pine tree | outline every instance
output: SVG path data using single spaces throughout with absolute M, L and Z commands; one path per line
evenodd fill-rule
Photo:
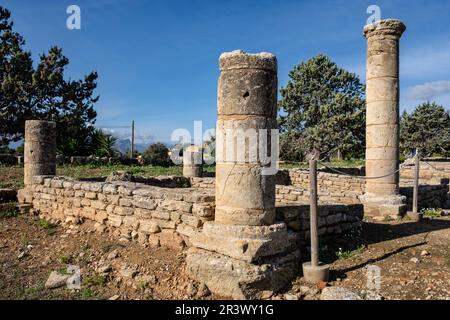
M 300 155 L 299 148 L 305 154 L 329 155 L 338 149 L 344 156 L 351 157 L 360 156 L 364 148 L 365 132 L 365 111 L 364 88 L 356 74 L 351 73 L 339 67 L 326 56 L 321 54 L 294 67 L 289 74 L 290 79 L 286 87 L 280 89 L 281 97 L 279 103 L 280 115 L 279 122 L 284 143 L 293 145 L 293 152 Z

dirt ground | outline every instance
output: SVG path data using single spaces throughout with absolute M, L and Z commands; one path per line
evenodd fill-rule
M 184 274 L 185 256 L 183 252 L 171 249 L 146 247 L 136 243 L 119 243 L 108 235 L 95 233 L 88 223 L 78 226 L 55 226 L 31 216 L 0 218 L 0 299 L 214 299 L 227 298 L 209 294 L 208 289 L 190 279 Z M 348 288 L 359 294 L 366 290 L 367 276 L 367 266 L 374 265 L 381 268 L 381 286 L 378 294 L 385 299 L 450 299 L 450 218 L 440 218 L 417 223 L 405 221 L 397 222 L 365 222 L 361 235 L 350 239 L 340 238 L 322 245 L 322 255 L 326 261 L 331 263 L 330 285 Z M 52 271 L 65 272 L 68 265 L 75 265 L 81 267 L 82 285 L 80 290 L 70 290 L 66 288 L 48 289 L 44 285 Z M 283 292 L 268 298 L 275 299 L 319 299 L 320 288 L 304 284 L 300 276 Z

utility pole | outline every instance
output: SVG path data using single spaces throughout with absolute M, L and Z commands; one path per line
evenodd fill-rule
M 135 122 L 133 119 L 131 129 L 132 129 L 131 138 L 131 153 L 130 158 L 133 158 L 134 156 L 134 149 L 135 133 Z

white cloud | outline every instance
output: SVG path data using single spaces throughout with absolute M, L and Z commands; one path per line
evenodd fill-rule
M 427 100 L 432 100 L 441 95 L 450 93 L 450 81 L 437 81 L 433 82 L 430 82 L 415 86 L 408 89 L 407 94 L 409 99 L 426 101 Z
M 440 41 L 442 42 L 432 42 L 428 43 L 424 42 L 420 42 L 420 47 L 405 47 L 401 49 L 400 66 L 400 76 L 419 78 L 428 77 L 435 78 L 444 76 L 449 74 L 450 70 L 450 42 Z
M 131 140 L 131 128 L 129 129 L 114 129 L 102 128 L 103 131 L 110 134 L 119 139 L 127 139 Z M 135 143 L 149 144 L 154 142 L 156 137 L 152 134 L 147 132 L 139 132 L 139 130 L 136 130 L 135 135 Z

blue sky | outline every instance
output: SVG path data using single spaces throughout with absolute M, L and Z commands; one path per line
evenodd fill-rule
M 325 53 L 341 66 L 359 75 L 364 82 L 366 45 L 362 29 L 368 17 L 366 10 L 371 3 L 381 7 L 381 18 L 400 18 L 408 27 L 401 40 L 401 110 L 409 110 L 425 100 L 434 100 L 450 108 L 450 27 L 449 23 L 450 1 L 351 1 L 211 0 L 74 0 L 0 0 L 0 4 L 11 10 L 16 29 L 26 38 L 27 46 L 35 58 L 53 45 L 61 46 L 71 62 L 67 72 L 68 77 L 77 78 L 95 69 L 100 74 L 97 92 L 101 97 L 96 107 L 98 114 L 97 124 L 102 127 L 126 125 L 136 119 L 137 142 L 161 141 L 169 143 L 171 132 L 178 127 L 193 131 L 193 120 L 201 120 L 205 130 L 214 127 L 216 118 L 216 101 L 219 54 L 239 48 L 249 52 L 269 51 L 277 55 L 279 64 L 279 85 L 284 86 L 288 79 L 287 73 L 294 65 L 319 53 Z M 67 30 L 66 25 L 66 8 L 73 3 L 81 7 L 81 30 Z M 126 137 L 129 130 L 115 129 L 117 136 Z

